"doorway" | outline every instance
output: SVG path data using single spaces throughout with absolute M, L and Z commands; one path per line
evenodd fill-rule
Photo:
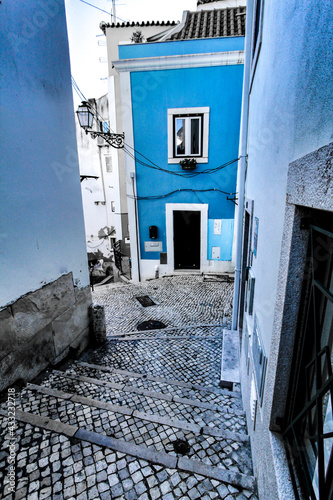
M 243 237 L 242 265 L 241 272 L 241 283 L 240 296 L 239 319 L 239 329 L 241 333 L 243 330 L 244 311 L 245 303 L 245 296 L 247 273 L 247 267 L 249 266 L 250 244 L 250 214 L 245 210 L 244 228 Z
M 201 249 L 200 245 L 201 233 L 201 211 L 175 210 L 173 214 L 174 246 L 174 269 L 200 269 L 200 261 Z

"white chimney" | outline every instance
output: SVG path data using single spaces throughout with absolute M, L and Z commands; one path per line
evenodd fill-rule
M 211 1 L 206 2 L 208 3 L 204 3 L 197 5 L 197 11 L 204 10 L 223 9 L 228 8 L 245 7 L 246 5 L 246 0 L 213 0 Z

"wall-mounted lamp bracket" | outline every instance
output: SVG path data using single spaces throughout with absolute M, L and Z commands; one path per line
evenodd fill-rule
M 77 114 L 80 126 L 85 130 L 86 134 L 90 134 L 93 139 L 100 137 L 104 139 L 106 143 L 110 145 L 115 148 L 119 149 L 124 148 L 124 133 L 120 134 L 112 133 L 108 131 L 106 132 L 102 132 L 91 129 L 93 124 L 93 120 L 95 119 L 98 125 L 100 124 L 95 111 L 89 103 L 90 102 L 83 101 L 76 112 Z

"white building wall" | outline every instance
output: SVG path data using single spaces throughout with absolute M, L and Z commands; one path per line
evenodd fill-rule
M 244 356 L 242 361 L 244 405 L 248 416 L 248 424 L 254 458 L 254 473 L 258 480 L 260 498 L 294 499 L 288 473 L 288 467 L 280 434 L 272 433 L 270 429 L 279 427 L 272 416 L 273 398 L 278 396 L 282 389 L 276 382 L 277 372 L 278 351 L 284 348 L 280 343 L 288 264 L 295 207 L 287 194 L 287 179 L 290 163 L 332 142 L 333 84 L 331 73 L 333 58 L 332 36 L 333 16 L 330 1 L 294 0 L 282 3 L 278 0 L 265 0 L 263 15 L 262 43 L 256 66 L 250 78 L 248 146 L 246 186 L 246 198 L 255 202 L 253 216 L 259 219 L 257 258 L 253 257 L 252 269 L 255 277 L 254 313 L 252 317 L 245 314 L 245 323 L 252 334 L 254 314 L 257 316 L 268 364 L 262 407 L 258 401 L 255 423 L 250 416 L 250 396 L 253 365 L 251 360 L 249 370 Z M 310 207 L 320 208 L 316 203 L 316 196 L 305 197 L 300 204 Z M 247 21 L 247 36 L 252 36 L 252 18 Z M 256 6 L 255 0 L 250 0 L 249 12 Z M 310 177 L 306 176 L 306 184 L 311 183 Z M 251 353 L 251 338 L 248 352 Z M 333 211 L 332 200 L 329 209 Z M 285 355 L 291 356 L 292 350 Z
M 74 118 L 64 0 L 46 0 L 40 3 L 27 0 L 14 0 L 1 5 L 0 30 L 1 87 L 0 100 L 1 171 L 0 194 L 1 200 L 0 225 L 0 391 L 20 380 L 30 381 L 51 363 L 56 364 L 74 350 L 79 354 L 89 343 L 90 319 L 88 311 L 92 301 L 89 284 L 88 265 L 85 246 L 84 227 Z
M 72 271 L 75 282 L 81 287 L 88 285 L 89 281 L 85 248 L 82 206 L 71 87 L 68 45 L 64 5 L 62 0 L 48 1 L 36 4 L 26 0 L 14 0 L 1 6 L 0 44 L 2 81 L 1 86 L 1 166 L 2 180 L 0 188 L 1 198 L 1 268 L 0 305 L 4 306 L 26 293 L 37 289 L 62 275 Z
M 221 9 L 226 8 L 230 8 L 241 7 L 246 6 L 247 0 L 215 0 L 217 1 L 212 1 L 207 3 L 198 5 L 197 8 L 198 11 L 203 10 Z
M 332 93 L 333 87 L 330 69 L 333 61 L 332 34 L 332 12 L 330 2 L 325 0 L 321 3 L 305 0 L 293 0 L 282 6 L 277 0 L 273 0 L 264 4 L 262 45 L 252 83 L 250 98 L 248 146 L 248 166 L 246 186 L 246 196 L 254 201 L 254 216 L 259 218 L 258 252 L 257 257 L 253 259 L 253 269 L 257 278 L 255 297 L 255 306 L 258 311 L 265 348 L 269 355 L 274 306 L 285 209 L 288 166 L 291 162 L 333 141 L 332 119 L 333 109 Z
M 114 171 L 108 173 L 106 165 L 106 157 L 112 154 L 113 149 L 102 140 L 98 138 L 94 139 L 82 129 L 77 120 L 76 124 L 79 159 L 80 165 L 81 185 L 86 235 L 87 254 L 91 254 L 108 259 L 111 257 L 111 243 L 110 239 L 111 235 L 117 239 L 121 239 L 121 226 L 117 227 L 117 217 L 112 211 L 112 206 L 111 202 L 117 197 L 117 177 Z M 108 121 L 108 112 L 107 95 L 98 99 L 89 101 L 97 105 L 97 110 L 99 115 L 99 119 Z M 98 177 L 92 178 L 88 176 Z M 94 122 L 94 129 L 96 125 Z

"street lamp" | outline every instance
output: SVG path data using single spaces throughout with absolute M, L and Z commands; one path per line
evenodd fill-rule
M 99 126 L 100 122 L 97 117 L 93 109 L 89 103 L 83 100 L 76 111 L 80 126 L 85 130 L 86 134 L 90 134 L 93 139 L 97 137 L 102 137 L 108 144 L 117 149 L 124 148 L 124 133 L 120 134 L 112 133 L 108 131 L 107 132 L 103 132 L 91 130 L 94 118 Z

